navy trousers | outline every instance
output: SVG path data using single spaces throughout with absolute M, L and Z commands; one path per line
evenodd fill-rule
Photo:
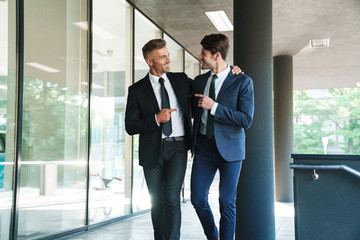
M 235 203 L 236 199 L 237 185 L 241 169 L 242 161 L 229 162 L 223 159 L 217 149 L 215 140 L 209 140 L 206 136 L 199 134 L 195 150 L 195 156 L 192 168 L 191 183 L 191 201 L 201 222 L 205 234 L 209 240 L 218 240 L 219 234 L 220 233 L 220 240 L 233 240 L 235 231 L 236 209 Z M 218 230 L 215 223 L 212 211 L 208 202 L 209 189 L 212 183 L 217 170 L 219 170 L 220 175 L 219 192 L 220 222 L 219 231 Z

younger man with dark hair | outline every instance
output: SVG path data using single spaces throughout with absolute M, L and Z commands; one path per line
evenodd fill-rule
M 191 201 L 194 206 L 207 238 L 211 240 L 233 240 L 235 229 L 236 208 L 235 204 L 238 181 L 243 160 L 245 156 L 245 135 L 244 130 L 250 127 L 253 118 L 254 110 L 253 84 L 251 78 L 243 74 L 235 75 L 231 72 L 231 67 L 225 62 L 229 48 L 229 40 L 224 34 L 212 34 L 204 37 L 201 42 L 202 48 L 199 57 L 202 69 L 211 69 L 211 71 L 198 76 L 194 79 L 193 89 L 195 97 L 193 103 L 194 116 L 193 135 L 193 151 L 195 155 L 192 169 L 191 182 Z M 218 169 L 220 174 L 219 199 L 221 217 L 220 222 L 220 235 L 218 231 L 208 201 L 209 188 Z

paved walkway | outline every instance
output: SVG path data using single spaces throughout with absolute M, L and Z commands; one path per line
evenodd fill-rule
M 65 238 L 61 238 L 64 240 L 66 239 L 79 240 L 153 240 L 153 232 L 151 223 L 150 214 L 145 214 L 133 218 L 114 223 Z M 292 203 L 276 203 L 275 207 L 276 223 L 276 240 L 294 240 L 294 211 Z M 189 201 L 181 204 L 182 208 L 182 217 L 181 240 L 205 240 L 206 238 L 202 230 L 200 223 L 190 202 Z M 219 219 L 218 208 L 216 202 L 214 200 L 210 202 L 214 212 L 215 218 Z

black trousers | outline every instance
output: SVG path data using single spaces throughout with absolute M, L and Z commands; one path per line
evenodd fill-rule
M 154 231 L 155 240 L 176 240 L 180 239 L 181 212 L 180 201 L 180 194 L 184 179 L 187 163 L 187 148 L 185 145 L 184 141 L 179 141 L 175 142 L 162 142 L 158 165 L 152 169 L 143 169 L 147 186 L 151 197 L 151 215 Z

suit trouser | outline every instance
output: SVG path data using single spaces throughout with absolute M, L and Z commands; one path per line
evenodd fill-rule
M 187 148 L 183 140 L 176 142 L 163 142 L 161 146 L 158 166 L 152 169 L 148 169 L 144 168 L 144 173 L 146 182 L 151 198 L 151 215 L 154 231 L 155 240 L 176 240 L 180 239 L 181 212 L 180 201 L 180 194 L 187 165 Z
M 242 161 L 228 162 L 223 159 L 217 149 L 215 140 L 210 140 L 205 136 L 199 134 L 195 150 L 195 156 L 192 168 L 191 183 L 191 201 L 194 206 L 203 228 L 204 232 L 208 239 L 213 240 L 217 240 L 219 235 L 214 219 L 212 211 L 208 202 L 209 189 L 212 183 L 217 170 L 219 170 L 220 176 L 219 189 L 220 223 L 220 240 L 233 240 L 234 238 L 236 214 L 236 196 L 238 179 L 239 179 Z

